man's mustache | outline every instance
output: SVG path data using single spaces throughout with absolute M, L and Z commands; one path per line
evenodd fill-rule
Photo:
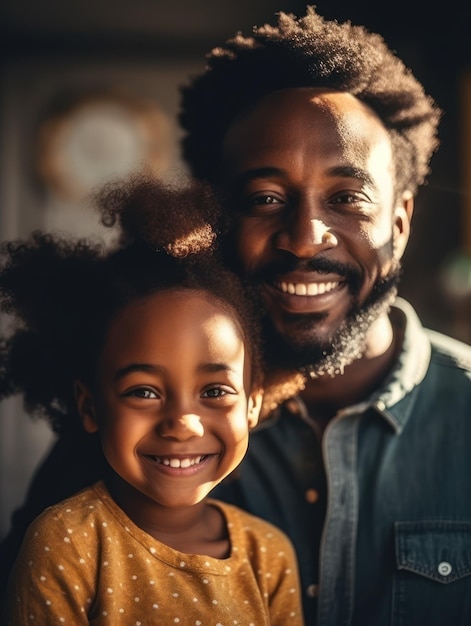
M 307 271 L 316 272 L 320 274 L 334 274 L 340 277 L 340 279 L 348 285 L 351 292 L 356 293 L 360 287 L 362 280 L 362 274 L 355 268 L 340 262 L 317 256 L 311 259 L 301 260 L 291 256 L 288 256 L 282 259 L 276 259 L 258 268 L 254 271 L 250 273 L 249 278 L 253 285 L 266 282 L 274 282 L 281 275 L 295 271 Z

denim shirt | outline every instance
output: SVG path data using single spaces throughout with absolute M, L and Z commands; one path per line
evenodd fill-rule
M 296 546 L 303 585 L 306 625 L 324 626 L 471 626 L 471 347 L 422 327 L 411 306 L 399 298 L 390 315 L 394 325 L 404 327 L 404 342 L 397 363 L 384 384 L 366 402 L 341 410 L 328 425 L 321 443 L 300 398 L 290 402 L 252 433 L 249 452 L 237 473 L 213 491 L 213 495 L 233 502 L 285 529 Z

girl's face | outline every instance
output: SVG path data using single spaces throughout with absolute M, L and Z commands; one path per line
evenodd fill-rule
M 77 398 L 86 429 L 91 432 L 99 430 L 105 456 L 112 469 L 134 489 L 161 506 L 171 507 L 192 505 L 199 502 L 242 461 L 247 449 L 249 429 L 256 424 L 261 400 L 260 394 L 251 394 L 251 366 L 238 321 L 216 299 L 205 292 L 186 290 L 173 290 L 157 293 L 124 308 L 113 321 L 105 341 L 99 364 L 96 391 L 93 395 L 79 382 Z

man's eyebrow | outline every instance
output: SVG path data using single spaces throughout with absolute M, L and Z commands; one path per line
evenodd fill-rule
M 266 178 L 282 177 L 287 175 L 284 169 L 271 166 L 249 169 L 237 175 L 234 180 L 235 186 L 242 186 L 247 183 L 254 180 Z M 362 168 L 351 165 L 340 165 L 332 168 L 326 173 L 333 177 L 354 178 L 370 186 L 374 186 L 374 180 L 368 172 Z
M 270 166 L 268 167 L 252 168 L 247 170 L 237 175 L 234 179 L 234 185 L 241 186 L 253 180 L 281 176 L 286 175 L 283 169 Z
M 327 173 L 332 176 L 347 178 L 353 178 L 365 183 L 370 186 L 375 186 L 374 180 L 368 172 L 362 168 L 350 165 L 343 165 L 339 166 L 332 167 Z

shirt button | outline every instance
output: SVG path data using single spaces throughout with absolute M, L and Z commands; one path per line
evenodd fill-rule
M 311 598 L 315 598 L 318 596 L 319 588 L 317 584 L 311 584 L 306 588 L 306 592 L 307 596 Z
M 452 571 L 452 567 L 450 563 L 446 562 L 441 562 L 438 566 L 438 572 L 443 576 L 448 576 Z
M 319 493 L 316 489 L 312 488 L 310 488 L 306 490 L 305 494 L 305 498 L 307 502 L 312 504 L 317 502 L 319 499 Z

